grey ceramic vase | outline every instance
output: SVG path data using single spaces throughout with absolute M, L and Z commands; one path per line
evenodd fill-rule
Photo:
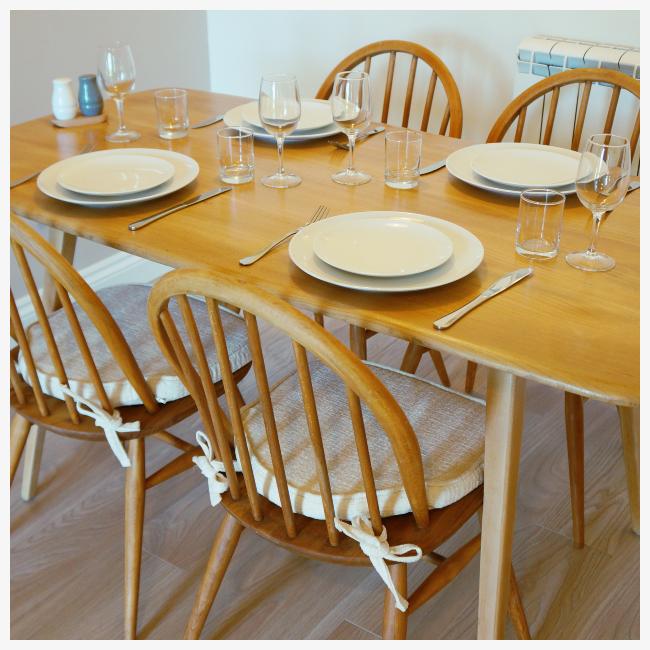
M 79 77 L 79 89 L 78 94 L 79 106 L 81 113 L 85 116 L 92 116 L 101 115 L 103 108 L 103 101 L 101 93 L 98 86 L 95 74 L 84 74 Z

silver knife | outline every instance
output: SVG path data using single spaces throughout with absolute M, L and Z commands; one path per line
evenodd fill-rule
M 499 279 L 475 298 L 463 306 L 456 310 L 437 320 L 433 323 L 434 327 L 439 330 L 446 329 L 467 313 L 484 302 L 507 289 L 528 276 L 533 274 L 533 268 L 523 268 L 507 274 Z
M 219 114 L 221 115 L 214 116 L 205 120 L 195 123 L 190 126 L 191 129 L 197 129 L 209 126 L 220 121 L 224 120 L 224 114 Z
M 419 168 L 419 174 L 420 176 L 431 173 L 440 169 L 446 166 L 446 158 L 444 158 L 427 166 Z
M 369 137 L 385 131 L 385 127 L 377 127 L 365 132 L 358 137 L 355 141 L 355 145 L 359 142 L 363 141 Z M 328 140 L 328 143 L 333 145 L 338 148 L 346 150 L 349 150 L 349 145 L 346 141 L 345 143 L 334 140 Z
M 169 208 L 163 211 L 154 214 L 150 216 L 129 224 L 128 229 L 131 231 L 135 231 L 170 214 L 205 200 L 229 191 L 232 190 L 232 187 L 220 187 L 201 194 Z

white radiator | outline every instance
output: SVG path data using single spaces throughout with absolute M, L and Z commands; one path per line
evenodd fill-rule
M 517 54 L 517 71 L 513 92 L 513 97 L 543 78 L 569 69 L 584 68 L 604 68 L 618 70 L 640 80 L 640 48 L 565 39 L 547 36 L 527 37 L 520 43 Z M 570 146 L 578 105 L 578 84 L 561 89 L 551 144 L 559 146 Z M 591 134 L 602 132 L 612 90 L 605 83 L 592 86 L 588 108 L 583 130 L 581 146 Z M 639 105 L 638 100 L 629 93 L 622 91 L 619 101 L 612 132 L 630 137 Z M 544 111 L 548 109 L 548 99 L 532 103 L 527 112 L 523 141 L 541 142 Z

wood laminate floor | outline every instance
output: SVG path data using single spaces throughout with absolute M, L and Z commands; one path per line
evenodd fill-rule
M 639 595 L 639 538 L 630 531 L 622 453 L 615 407 L 586 402 L 586 548 L 573 549 L 561 392 L 528 382 L 513 561 L 534 638 L 576 638 L 639 639 L 640 622 Z M 37 497 L 27 504 L 20 499 L 21 468 L 11 491 L 11 637 L 15 639 L 118 639 L 122 634 L 123 473 L 106 445 L 78 442 L 47 434 Z M 381 632 L 383 589 L 379 578 L 372 570 L 328 565 L 297 557 L 245 531 L 205 627 L 203 638 L 377 639 Z M 150 639 L 180 639 L 222 511 L 210 507 L 205 481 L 198 471 L 189 471 L 147 492 L 138 636 Z M 478 556 L 455 581 L 409 619 L 409 639 L 475 639 L 477 618 Z M 377 335 L 369 343 L 369 359 L 398 366 L 405 344 Z M 283 375 L 290 350 L 269 334 L 264 343 L 275 376 Z M 148 472 L 176 453 L 154 439 L 148 443 Z M 463 387 L 464 363 L 446 356 L 453 386 Z M 174 432 L 190 440 L 200 423 L 194 417 L 175 427 Z M 431 568 L 426 562 L 410 567 L 409 582 L 414 586 Z M 447 545 L 451 547 L 479 530 L 473 519 Z M 423 376 L 436 376 L 427 357 L 418 371 Z M 340 324 L 327 320 L 327 327 L 344 337 L 346 329 Z M 484 391 L 485 372 L 479 369 L 476 392 Z M 244 392 L 248 399 L 254 393 L 250 382 Z M 508 638 L 515 638 L 508 623 Z

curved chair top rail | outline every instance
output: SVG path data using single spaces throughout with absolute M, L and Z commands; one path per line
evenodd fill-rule
M 451 73 L 443 61 L 429 49 L 416 43 L 400 40 L 386 40 L 372 43 L 358 49 L 343 59 L 328 75 L 316 94 L 316 98 L 329 99 L 337 73 L 350 70 L 363 63 L 365 72 L 370 72 L 372 57 L 389 53 L 389 60 L 382 107 L 381 122 L 387 122 L 391 99 L 396 57 L 397 53 L 412 55 L 402 117 L 402 127 L 407 128 L 410 117 L 416 71 L 419 59 L 431 68 L 431 73 L 420 128 L 423 132 L 428 130 L 434 93 L 439 78 L 447 97 L 446 107 L 441 123 L 439 134 L 444 135 L 449 127 L 448 136 L 460 138 L 462 131 L 462 105 L 459 90 Z
M 256 489 L 220 315 L 219 304 L 228 303 L 243 310 L 267 437 L 287 535 L 294 538 L 297 534 L 287 484 L 257 321 L 257 316 L 289 337 L 292 344 L 310 441 L 313 452 L 330 545 L 338 545 L 338 534 L 334 525 L 334 506 L 307 354 L 311 353 L 340 378 L 345 386 L 361 473 L 371 521 L 376 533 L 381 532 L 382 524 L 360 403 L 365 403 L 389 439 L 417 527 L 426 527 L 429 517 L 420 447 L 415 434 L 406 416 L 390 392 L 358 358 L 329 332 L 284 301 L 266 292 L 213 272 L 201 270 L 176 270 L 165 275 L 155 285 L 149 298 L 149 321 L 159 345 L 195 399 L 208 436 L 225 467 L 231 498 L 240 499 L 240 488 L 235 474 L 229 440 L 235 441 L 252 516 L 258 522 L 264 518 Z M 186 297 L 191 294 L 205 297 L 230 415 L 230 422 L 218 405 L 207 367 L 207 363 Z M 177 299 L 191 346 L 182 341 L 168 308 L 170 299 Z
M 40 264 L 43 270 L 52 280 L 56 291 L 54 309 L 62 306 L 103 409 L 112 412 L 113 410 L 71 301 L 71 296 L 85 313 L 100 334 L 108 349 L 141 399 L 147 411 L 154 414 L 159 408 L 150 389 L 123 334 L 106 307 L 74 267 L 37 232 L 12 213 L 10 219 L 10 231 L 11 245 L 42 331 L 57 378 L 62 385 L 67 385 L 68 380 L 62 359 L 47 316 L 47 311 L 37 287 L 27 256 L 26 251 Z M 12 292 L 10 298 L 11 333 L 24 356 L 35 400 L 41 415 L 47 417 L 49 412 L 36 369 L 27 334 L 20 317 Z M 70 420 L 77 425 L 80 420 L 72 398 L 66 395 L 65 400 Z M 12 384 L 19 400 L 22 394 L 14 368 L 11 373 Z
M 534 101 L 552 92 L 546 122 L 542 144 L 550 144 L 561 88 L 574 84 L 582 84 L 582 92 L 572 136 L 571 148 L 575 151 L 579 148 L 592 86 L 595 83 L 605 83 L 612 86 L 612 93 L 603 128 L 602 133 L 611 133 L 621 90 L 625 90 L 640 99 L 640 82 L 619 71 L 597 68 L 581 68 L 562 72 L 543 79 L 526 89 L 506 106 L 493 125 L 487 137 L 487 142 L 500 142 L 517 119 L 514 141 L 520 143 L 524 127 L 527 109 Z M 640 128 L 640 110 L 637 114 L 630 140 L 631 157 L 634 157 L 639 138 Z

